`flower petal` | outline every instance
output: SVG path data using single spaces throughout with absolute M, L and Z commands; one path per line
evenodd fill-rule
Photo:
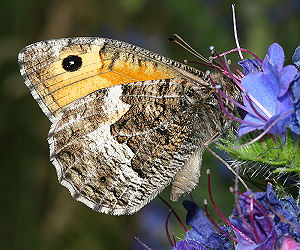
M 243 69 L 245 75 L 250 74 L 248 73 L 253 73 L 260 72 L 261 70 L 261 64 L 262 64 L 259 60 L 255 58 L 256 59 L 246 59 L 242 61 L 238 62 L 238 63 Z
M 277 97 L 280 97 L 284 95 L 289 89 L 291 83 L 294 79 L 297 73 L 297 69 L 296 67 L 292 65 L 289 65 L 285 67 L 281 70 L 279 77 L 280 77 L 279 80 L 280 87 L 279 85 L 280 91 Z
M 249 237 L 253 242 L 250 242 L 244 237 L 240 234 L 235 232 L 236 237 L 241 241 L 237 245 L 236 249 L 275 249 L 275 246 L 278 240 L 278 236 L 276 231 L 275 226 L 274 220 L 270 217 L 268 212 L 269 208 L 269 205 L 275 208 L 279 201 L 272 189 L 269 184 L 267 192 L 261 192 L 253 193 L 249 189 L 245 194 L 247 197 L 241 195 L 239 201 L 240 210 L 243 216 L 243 221 L 240 217 L 236 207 L 234 209 L 232 215 L 230 219 L 233 225 L 241 231 L 245 235 Z M 250 199 L 249 197 L 253 197 L 260 205 L 254 202 L 252 209 L 251 207 Z M 253 212 L 253 219 L 251 219 L 250 212 L 248 212 L 252 210 Z M 256 233 L 254 233 L 254 226 L 256 229 Z M 243 222 L 247 221 L 248 225 Z
M 269 133 L 273 134 L 274 135 L 281 135 L 285 134 L 287 125 L 287 121 L 288 122 L 290 118 L 288 116 L 288 119 L 284 119 L 287 117 L 284 117 L 278 121 L 270 128 Z M 272 116 L 268 121 L 263 128 L 264 130 L 268 129 L 275 120 L 280 117 L 281 114 L 277 114 L 277 115 Z
M 207 218 L 199 207 L 194 202 L 188 201 L 184 201 L 183 206 L 187 209 L 188 213 L 186 217 L 187 224 L 193 227 L 186 235 L 186 239 L 188 239 L 199 242 L 201 244 L 212 249 L 233 249 L 229 239 L 227 237 L 217 233 L 213 226 Z
M 283 242 L 282 247 L 281 246 L 280 250 L 299 250 L 300 248 L 300 244 L 295 241 L 291 238 L 290 237 L 286 237 Z
M 292 114 L 290 123 L 288 125 L 293 132 L 299 135 L 300 133 L 300 72 L 298 72 L 292 85 L 291 90 L 293 97 L 293 108 L 295 112 L 295 113 Z M 300 52 L 300 49 L 299 50 Z
M 263 120 L 257 117 L 252 115 L 253 114 L 247 114 L 244 119 L 244 121 L 245 121 L 257 124 L 257 126 L 253 126 L 243 123 L 241 125 L 238 132 L 238 136 L 242 136 L 244 134 L 248 133 L 257 129 L 261 129 L 263 128 L 265 124 Z
M 284 60 L 284 52 L 282 47 L 277 43 L 273 43 L 268 49 L 268 51 L 262 65 L 262 68 L 264 72 L 268 72 L 272 71 L 273 73 L 280 72 L 283 66 Z
M 271 232 L 269 233 L 267 237 L 263 243 L 254 245 L 250 244 L 242 243 L 238 243 L 236 247 L 236 250 L 246 250 L 244 249 L 251 250 L 258 250 L 262 249 L 269 250 L 273 250 L 277 249 L 275 247 L 277 243 L 278 237 L 276 232 L 275 227 L 273 227 Z
M 208 236 L 209 235 L 216 232 L 213 226 L 199 207 L 194 202 L 188 201 L 184 201 L 183 204 L 183 206 L 187 209 L 188 213 L 187 212 L 186 220 L 187 224 L 192 226 L 196 231 L 200 233 Z M 204 231 L 202 230 L 205 229 Z
M 242 79 L 242 85 L 251 95 L 253 97 L 271 113 L 271 115 L 275 115 L 276 113 L 276 102 L 279 91 L 279 87 L 276 80 L 272 74 L 264 74 L 263 72 L 259 72 L 259 73 L 250 74 L 246 76 Z M 255 103 L 253 103 L 256 110 L 258 111 L 267 118 L 267 117 L 258 107 Z M 249 103 L 246 100 L 245 105 L 248 109 L 252 109 Z
M 294 98 L 293 102 L 295 103 L 299 103 L 300 101 L 300 73 L 299 71 L 295 77 L 294 82 L 292 86 L 292 93 Z
M 293 63 L 298 67 L 300 67 L 300 47 L 299 45 L 296 49 L 292 58 Z

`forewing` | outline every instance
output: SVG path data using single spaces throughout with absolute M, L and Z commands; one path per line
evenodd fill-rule
M 115 85 L 150 80 L 167 79 L 181 75 L 181 70 L 188 74 L 188 70 L 195 76 L 203 73 L 194 69 L 154 53 L 130 44 L 118 41 L 102 38 L 82 37 L 80 38 L 67 38 L 38 42 L 25 47 L 19 54 L 18 58 L 20 66 L 20 71 L 24 79 L 26 84 L 44 112 L 51 121 L 65 108 L 76 100 L 97 90 L 107 88 Z M 68 60 L 68 58 L 75 58 L 76 60 Z M 72 67 L 73 64 L 79 67 Z M 71 67 L 71 68 L 65 67 L 66 65 Z

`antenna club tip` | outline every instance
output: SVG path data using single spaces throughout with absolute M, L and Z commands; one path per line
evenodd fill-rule
M 207 201 L 208 200 L 204 199 L 204 205 L 207 206 Z
M 207 69 L 205 73 L 208 77 L 209 76 L 211 72 L 208 70 Z
M 233 187 L 229 187 L 229 191 L 232 193 L 234 193 L 234 188 Z
M 210 169 L 207 169 L 206 174 L 209 175 L 210 175 Z
M 216 89 L 221 89 L 222 87 L 222 86 L 218 84 L 218 85 L 215 86 Z
M 209 49 L 212 51 L 216 50 L 215 49 L 213 45 L 212 45 L 208 47 L 210 48 Z
M 188 60 L 186 60 L 182 61 L 186 64 L 188 63 Z

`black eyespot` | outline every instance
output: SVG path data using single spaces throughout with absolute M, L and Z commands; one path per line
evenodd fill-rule
M 69 56 L 63 59 L 62 66 L 66 71 L 72 72 L 78 70 L 82 65 L 82 61 L 81 57 L 80 57 L 76 55 L 69 55 Z
M 106 180 L 106 179 L 103 175 L 100 179 L 101 182 L 105 182 Z

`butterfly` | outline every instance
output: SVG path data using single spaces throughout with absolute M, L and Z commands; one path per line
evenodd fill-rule
M 128 43 L 104 38 L 80 37 L 49 40 L 35 43 L 24 48 L 19 54 L 18 58 L 21 74 L 32 95 L 51 122 L 51 126 L 48 136 L 50 151 L 50 159 L 56 170 L 59 182 L 68 189 L 73 197 L 98 212 L 114 215 L 132 214 L 138 211 L 153 199 L 167 186 L 172 183 L 171 200 L 177 201 L 183 194 L 189 192 L 196 187 L 200 176 L 201 161 L 205 143 L 216 134 L 222 134 L 232 123 L 220 108 L 216 93 L 207 75 L 201 71 Z M 222 90 L 233 99 L 237 99 L 240 94 L 230 79 L 220 73 L 211 73 L 211 78 L 218 84 L 222 86 Z M 230 102 L 224 101 L 225 106 L 230 112 L 235 108 Z

